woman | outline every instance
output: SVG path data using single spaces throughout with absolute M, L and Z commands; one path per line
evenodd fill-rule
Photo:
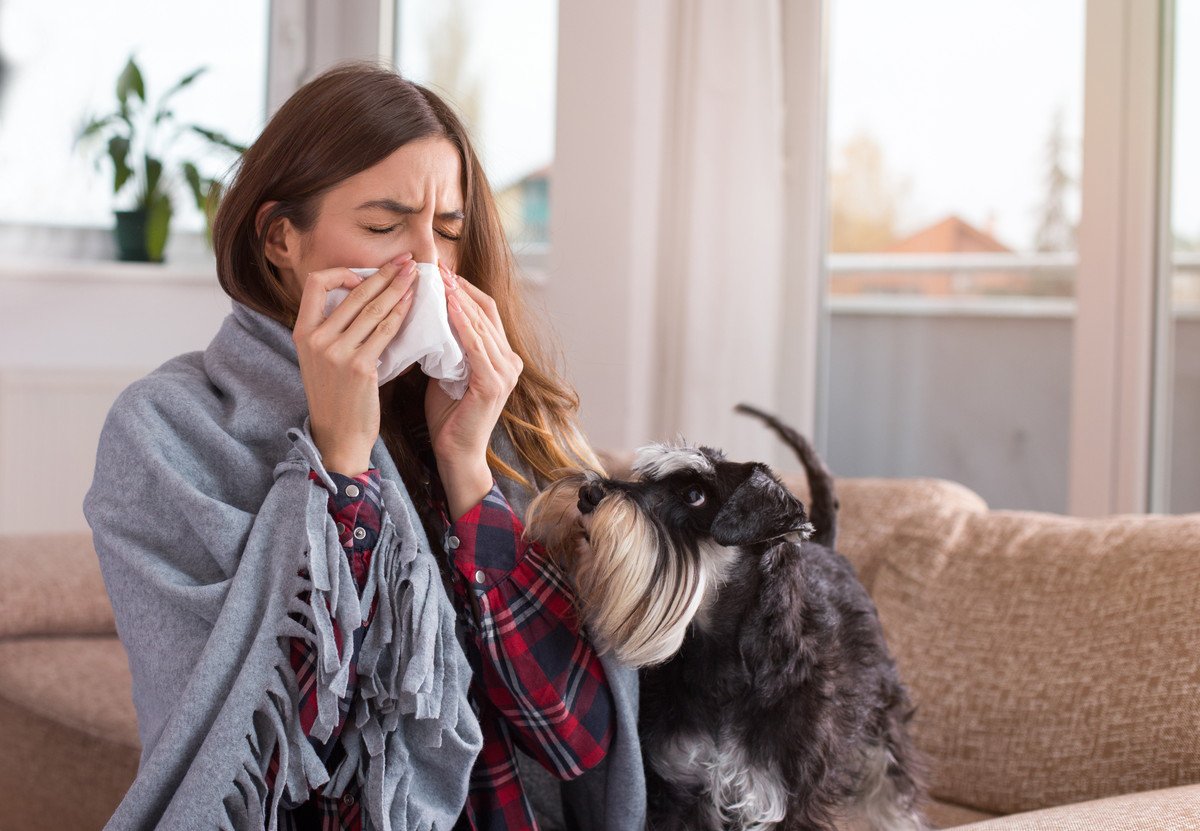
M 457 117 L 437 96 L 383 68 L 356 63 L 335 68 L 307 84 L 286 102 L 246 154 L 215 219 L 213 237 L 221 284 L 234 308 L 205 352 L 178 356 L 122 392 L 105 422 L 93 483 L 84 504 L 131 668 L 143 750 L 138 776 L 108 827 L 359 828 L 536 828 L 516 747 L 560 778 L 567 823 L 579 828 L 637 828 L 644 822 L 644 794 L 636 732 L 636 676 L 593 649 L 579 629 L 569 590 L 537 545 L 523 540 L 521 518 L 531 495 L 558 467 L 598 463 L 573 423 L 578 400 L 545 366 L 514 285 L 511 258 L 481 166 Z M 467 391 L 458 401 L 414 368 L 380 388 L 375 364 L 412 307 L 417 262 L 440 262 L 450 322 L 471 366 Z M 340 286 L 351 294 L 325 318 L 326 293 Z M 379 267 L 363 281 L 349 267 Z

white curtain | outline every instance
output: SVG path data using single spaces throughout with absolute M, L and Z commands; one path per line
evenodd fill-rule
M 758 459 L 796 470 L 796 462 L 769 430 L 732 409 L 742 400 L 776 413 L 810 436 L 814 431 L 823 167 L 823 114 L 817 105 L 823 86 L 820 4 L 802 0 L 609 0 L 605 4 L 562 3 L 560 13 L 557 138 L 551 196 L 551 268 L 541 294 L 563 343 L 565 361 L 581 398 L 583 425 L 597 446 L 620 450 L 676 436 L 722 448 L 734 459 Z
M 779 441 L 759 423 L 732 411 L 742 401 L 777 412 L 783 298 L 784 210 L 784 138 L 782 37 L 779 0 L 673 0 L 669 39 L 661 180 L 656 314 L 659 334 L 655 374 L 660 384 L 652 403 L 653 430 L 663 438 L 681 431 L 688 440 L 720 446 L 734 459 L 771 459 Z

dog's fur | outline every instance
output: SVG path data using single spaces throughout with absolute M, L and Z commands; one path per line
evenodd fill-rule
M 650 829 L 831 829 L 847 818 L 873 829 L 921 829 L 922 768 L 905 728 L 913 712 L 884 640 L 875 608 L 849 562 L 834 550 L 837 503 L 828 471 L 803 437 L 770 416 L 741 404 L 738 409 L 764 419 L 798 454 L 809 476 L 812 518 L 765 464 L 729 462 L 721 451 L 679 443 L 649 445 L 636 454 L 633 482 L 610 480 L 593 471 L 571 473 L 544 490 L 530 506 L 526 534 L 540 541 L 574 582 L 587 630 L 597 646 L 642 669 L 639 728 L 646 761 Z

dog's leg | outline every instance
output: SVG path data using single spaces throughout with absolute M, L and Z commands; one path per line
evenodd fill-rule
M 646 831 L 723 831 L 712 809 L 711 795 L 692 789 L 687 789 L 666 781 L 647 765 L 646 774 L 647 796 L 647 818 Z
M 906 728 L 913 713 L 902 687 L 896 682 L 884 686 L 889 691 L 886 709 L 881 712 L 881 741 L 866 751 L 861 778 L 862 786 L 855 804 L 866 828 L 872 831 L 925 831 L 929 827 L 918 804 L 919 796 L 927 791 L 924 785 L 926 764 L 913 744 Z
M 859 821 L 852 827 L 866 831 L 927 831 L 928 827 L 923 816 L 915 803 L 914 783 L 905 770 L 898 764 L 890 749 L 884 744 L 868 751 L 863 772 L 862 788 L 854 804 L 854 811 Z

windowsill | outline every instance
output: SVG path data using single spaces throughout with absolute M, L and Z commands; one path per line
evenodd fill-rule
M 26 281 L 136 283 L 199 286 L 217 285 L 215 258 L 202 234 L 195 231 L 180 230 L 172 233 L 168 241 L 165 264 L 116 261 L 111 229 L 65 227 L 0 222 L 0 282 Z M 534 288 L 540 288 L 548 282 L 549 247 L 546 243 L 515 241 L 513 245 L 518 280 Z
M 186 263 L 153 263 L 57 258 L 28 258 L 28 259 L 0 261 L 0 282 L 21 281 L 43 281 L 66 282 L 77 280 L 91 283 L 106 282 L 162 283 L 181 285 L 217 285 L 215 260 Z

